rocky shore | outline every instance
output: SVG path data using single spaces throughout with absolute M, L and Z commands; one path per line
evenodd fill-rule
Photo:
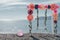
M 15 34 L 0 34 L 0 40 L 60 40 L 60 35 L 49 34 L 39 33 L 32 33 L 32 37 L 29 33 L 25 34 L 23 35 L 25 36 L 20 37 Z

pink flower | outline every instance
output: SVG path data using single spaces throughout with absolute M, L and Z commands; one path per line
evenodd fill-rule
M 54 10 L 54 14 L 57 14 L 57 10 Z
M 23 37 L 23 32 L 21 31 L 20 31 L 16 34 L 21 37 L 22 35 Z

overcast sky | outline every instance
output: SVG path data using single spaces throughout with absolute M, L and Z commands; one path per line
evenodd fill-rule
M 27 12 L 27 6 L 30 2 L 31 3 L 37 4 L 35 3 L 39 4 L 37 3 L 44 4 L 49 4 L 56 3 L 60 3 L 60 0 L 0 0 L 0 21 L 4 20 L 3 21 L 5 20 L 6 21 L 10 20 L 8 21 L 13 20 L 22 20 L 26 19 L 27 15 L 28 15 Z M 45 10 L 39 10 L 39 16 L 43 16 L 45 14 L 43 14 Z M 34 14 L 33 14 L 35 18 L 36 16 L 36 10 L 34 10 Z M 51 15 L 51 11 L 52 10 L 48 10 L 48 12 L 49 14 L 47 15 Z M 41 11 L 42 11 L 42 12 L 41 13 Z M 50 14 L 49 12 L 50 11 Z

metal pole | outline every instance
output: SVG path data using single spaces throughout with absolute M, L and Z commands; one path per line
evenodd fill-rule
M 57 34 L 57 23 L 54 23 L 55 27 L 54 25 L 54 34 Z
M 39 13 L 38 15 L 38 8 L 37 11 L 37 30 L 39 26 L 39 15 L 38 17 Z
M 46 8 L 45 15 L 45 19 L 44 23 L 45 27 L 46 27 L 47 15 L 47 10 Z M 47 30 L 47 28 L 44 29 Z
M 56 39 L 54 40 L 58 40 L 57 39 L 55 35 L 57 34 L 57 23 L 54 23 L 54 36 Z
M 32 32 L 32 23 L 33 22 L 29 21 L 29 26 L 30 30 L 29 28 L 29 32 L 32 36 L 31 30 Z
M 47 16 L 47 10 L 46 8 L 45 15 L 45 25 L 46 27 Z

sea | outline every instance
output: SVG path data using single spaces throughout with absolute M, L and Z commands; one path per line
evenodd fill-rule
M 15 34 L 21 31 L 21 32 L 25 33 L 29 33 L 29 25 L 28 27 L 29 23 L 28 20 L 18 20 L 16 21 L 0 21 L 0 33 L 5 34 Z M 53 34 L 54 32 L 53 31 L 54 27 L 52 19 L 51 20 L 47 20 L 46 25 L 45 27 L 44 24 L 44 20 L 42 19 L 43 20 L 39 20 L 39 26 L 37 30 L 37 20 L 33 20 L 32 23 L 32 31 L 30 32 L 35 33 L 49 33 Z M 57 34 L 60 34 L 60 20 L 58 20 L 57 27 Z M 45 28 L 46 26 L 47 30 L 45 30 Z

